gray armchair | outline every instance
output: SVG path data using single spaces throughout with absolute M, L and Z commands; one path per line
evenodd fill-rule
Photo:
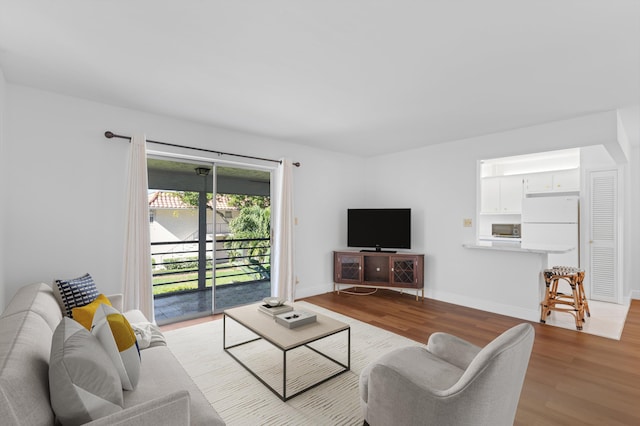
M 365 422 L 372 426 L 405 425 L 513 425 L 517 407 L 534 340 L 534 329 L 529 323 L 523 323 L 506 331 L 483 348 L 446 333 L 435 333 L 430 336 L 426 347 L 405 347 L 393 350 L 366 367 L 360 375 L 360 396 Z

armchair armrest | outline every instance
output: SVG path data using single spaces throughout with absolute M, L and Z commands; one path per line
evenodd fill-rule
M 92 426 L 111 426 L 115 425 L 138 426 L 153 426 L 165 424 L 172 425 L 180 425 L 189 426 L 190 422 L 190 399 L 188 391 L 183 390 L 149 401 L 127 408 L 122 411 L 97 419 L 86 424 Z
M 119 293 L 120 294 L 107 295 L 107 297 L 111 303 L 113 307 L 122 313 L 123 311 L 123 294 Z
M 472 344 L 462 339 L 447 333 L 437 332 L 431 335 L 428 340 L 426 349 L 434 355 L 450 363 L 463 370 L 465 370 L 482 348 Z

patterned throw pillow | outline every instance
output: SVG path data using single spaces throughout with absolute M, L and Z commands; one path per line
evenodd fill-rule
M 101 303 L 96 310 L 92 324 L 91 333 L 96 336 L 111 359 L 117 370 L 120 376 L 123 390 L 132 390 L 136 387 L 139 377 L 141 358 L 134 331 L 128 321 L 119 311 L 112 307 Z
M 74 320 L 64 317 L 53 333 L 49 367 L 49 382 L 51 405 L 58 421 L 64 425 L 79 425 L 122 410 L 123 402 L 123 395 L 119 375 L 102 346 L 93 335 Z
M 54 292 L 61 306 L 64 315 L 72 318 L 72 308 L 87 305 L 96 299 L 99 294 L 92 277 L 88 273 L 80 277 L 72 279 L 55 281 Z
M 83 325 L 86 329 L 90 331 L 95 313 L 98 307 L 102 304 L 112 306 L 110 301 L 104 294 L 99 294 L 97 298 L 92 302 L 86 305 L 79 307 L 72 308 L 72 315 L 73 319 Z

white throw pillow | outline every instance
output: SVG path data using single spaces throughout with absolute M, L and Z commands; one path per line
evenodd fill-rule
M 53 334 L 52 341 L 49 368 L 49 382 L 51 406 L 59 421 L 63 426 L 84 424 L 88 422 L 122 410 L 123 402 L 123 395 L 119 376 L 108 355 L 96 338 L 90 332 L 77 322 L 64 316 Z
M 120 376 L 122 388 L 126 390 L 133 390 L 137 385 L 139 379 L 140 365 L 141 360 L 135 334 L 131 326 L 125 317 L 119 311 L 112 307 L 102 303 L 96 310 L 93 318 L 92 329 L 91 333 L 96 336 L 111 359 L 117 370 Z

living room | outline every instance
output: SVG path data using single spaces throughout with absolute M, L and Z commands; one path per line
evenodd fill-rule
M 628 26 L 637 33 L 618 36 L 630 43 L 628 66 L 617 71 L 625 77 L 609 74 L 569 92 L 561 92 L 586 106 L 561 113 L 552 110 L 559 99 L 550 99 L 547 118 L 555 113 L 556 118 L 537 121 L 535 116 L 516 128 L 498 127 L 504 116 L 491 123 L 481 112 L 486 98 L 480 98 L 476 117 L 456 115 L 442 127 L 464 127 L 474 121 L 488 124 L 484 129 L 451 139 L 433 140 L 422 134 L 423 141 L 399 150 L 394 146 L 405 138 L 400 125 L 379 126 L 373 114 L 366 132 L 353 134 L 353 146 L 341 141 L 318 147 L 310 143 L 296 143 L 297 134 L 274 130 L 272 137 L 251 129 L 241 132 L 239 121 L 218 125 L 170 112 L 168 98 L 153 98 L 154 109 L 144 108 L 142 101 L 115 102 L 116 94 L 136 89 L 112 84 L 109 75 L 128 64 L 109 65 L 109 72 L 94 71 L 107 88 L 103 92 L 77 74 L 78 86 L 64 91 L 64 85 L 47 88 L 47 67 L 42 67 L 30 84 L 21 80 L 14 65 L 21 46 L 0 44 L 0 188 L 3 204 L 0 214 L 3 238 L 0 244 L 0 307 L 4 307 L 21 286 L 90 272 L 104 293 L 121 293 L 122 252 L 124 233 L 125 189 L 128 143 L 103 137 L 106 130 L 128 135 L 143 133 L 150 139 L 276 159 L 285 157 L 302 163 L 294 172 L 296 298 L 302 298 L 332 291 L 332 252 L 346 247 L 346 210 L 355 207 L 411 207 L 413 214 L 413 251 L 425 254 L 425 297 L 520 318 L 537 311 L 539 300 L 522 300 L 516 292 L 508 291 L 517 276 L 537 277 L 540 273 L 539 260 L 513 253 L 495 254 L 463 249 L 462 244 L 475 237 L 475 227 L 463 227 L 463 219 L 477 217 L 478 160 L 580 147 L 603 146 L 619 166 L 623 192 L 621 218 L 624 240 L 621 275 L 624 301 L 640 298 L 640 263 L 640 228 L 636 219 L 640 214 L 640 165 L 638 96 L 637 19 Z M 366 153 L 368 137 L 380 133 L 385 140 L 378 152 Z M 517 104 L 533 94 L 512 95 L 514 88 L 509 86 L 499 101 Z M 619 1 L 620 16 L 637 14 L 637 5 Z M 186 93 L 194 90 L 184 81 L 164 82 L 158 86 L 175 86 Z M 462 92 L 451 96 L 453 103 L 475 103 Z M 40 52 L 42 61 L 72 60 L 76 51 L 61 59 Z M 311 105 L 308 114 L 321 115 L 326 106 Z M 601 9 L 615 17 L 609 2 L 600 1 Z M 414 130 L 429 119 L 429 111 L 417 119 Z M 553 88 L 574 82 L 568 73 Z M 295 110 L 306 110 L 296 105 L 285 120 L 297 121 Z M 147 76 L 152 72 L 141 62 L 139 72 Z M 324 134 L 329 140 L 334 129 L 328 124 Z M 584 73 L 593 78 L 598 73 L 585 68 Z M 1 28 L 11 18 L 3 13 Z M 521 79 L 533 83 L 530 73 Z M 473 72 L 461 80 L 474 80 Z M 455 91 L 455 83 L 449 83 L 448 90 Z M 268 106 L 262 120 L 269 120 Z M 48 37 L 44 32 L 38 36 L 41 41 Z M 576 95 L 588 91 L 593 97 Z M 598 55 L 610 48 L 597 48 Z M 352 122 L 352 128 L 367 124 Z M 94 58 L 94 69 L 102 67 Z M 604 62 L 617 58 L 612 53 Z

